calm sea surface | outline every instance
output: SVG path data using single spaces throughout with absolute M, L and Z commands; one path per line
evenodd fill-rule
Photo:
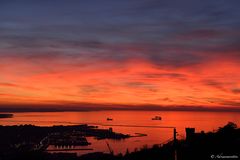
M 106 142 L 108 142 L 115 154 L 120 153 L 125 153 L 127 149 L 132 152 L 136 148 L 140 148 L 146 145 L 150 147 L 154 144 L 160 144 L 165 142 L 173 137 L 173 128 L 155 128 L 158 127 L 176 127 L 179 140 L 185 136 L 185 127 L 195 127 L 197 132 L 203 131 L 213 131 L 226 124 L 230 121 L 240 125 L 240 112 L 183 112 L 161 111 L 94 111 L 90 112 L 38 112 L 18 113 L 14 113 L 14 118 L 0 119 L 0 125 L 7 125 L 30 124 L 42 126 L 63 125 L 86 124 L 97 125 L 101 128 L 107 128 L 112 127 L 113 131 L 128 134 L 135 135 L 135 133 L 143 133 L 148 135 L 144 137 L 135 137 L 119 141 L 115 140 L 96 140 L 92 137 L 88 137 L 88 141 L 92 143 L 92 144 L 86 148 L 92 148 L 92 151 L 78 151 L 79 155 L 90 152 L 95 152 L 100 151 L 105 152 L 109 152 Z M 151 119 L 156 116 L 161 116 L 162 120 L 160 121 Z M 113 118 L 113 121 L 107 121 L 106 117 Z M 52 149 L 53 145 L 48 148 Z

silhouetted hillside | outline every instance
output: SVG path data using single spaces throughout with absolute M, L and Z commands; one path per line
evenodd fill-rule
M 3 145 L 1 149 L 0 160 L 13 160 L 21 158 L 27 160 L 27 159 L 42 160 L 158 160 L 174 160 L 176 154 L 178 160 L 196 160 L 219 159 L 239 159 L 240 155 L 240 128 L 237 128 L 237 125 L 231 122 L 223 127 L 221 127 L 215 132 L 203 133 L 205 132 L 195 133 L 194 128 L 186 129 L 187 133 L 185 140 L 178 140 L 176 143 L 170 142 L 162 146 L 155 145 L 151 148 L 144 147 L 131 153 L 127 152 L 125 155 L 119 154 L 120 155 L 115 155 L 104 153 L 96 152 L 98 153 L 90 153 L 79 157 L 75 154 L 71 154 L 63 153 L 53 154 L 47 153 L 43 151 L 31 151 L 23 152 L 19 151 L 11 152 L 11 154 L 8 154 L 9 151 Z M 9 131 L 9 128 L 0 127 L 1 133 L 5 129 Z M 16 138 L 20 136 L 20 137 L 24 135 L 15 134 Z M 10 142 L 15 140 L 13 139 L 8 141 Z M 16 133 L 8 133 L 13 135 Z

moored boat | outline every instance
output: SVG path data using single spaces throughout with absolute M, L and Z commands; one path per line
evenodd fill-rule
M 153 120 L 161 120 L 163 119 L 159 116 L 155 116 L 155 117 L 151 119 Z
M 111 118 L 107 118 L 107 121 L 113 121 L 113 119 Z

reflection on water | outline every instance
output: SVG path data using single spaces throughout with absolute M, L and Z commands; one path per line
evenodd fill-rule
M 107 142 L 116 153 L 125 153 L 127 149 L 132 152 L 136 148 L 140 148 L 146 145 L 151 146 L 154 144 L 159 144 L 173 137 L 173 128 L 161 128 L 139 127 L 132 127 L 135 126 L 165 126 L 167 127 L 172 126 L 177 128 L 178 134 L 178 138 L 182 138 L 185 134 L 184 131 L 186 127 L 192 127 L 196 128 L 196 131 L 202 131 L 200 130 L 209 131 L 216 130 L 220 126 L 224 125 L 230 121 L 240 124 L 240 113 L 228 112 L 230 113 L 222 112 L 184 112 L 150 111 L 96 111 L 92 112 L 45 112 L 15 113 L 13 118 L 4 119 L 0 119 L 0 125 L 7 125 L 30 124 L 43 126 L 60 125 L 69 125 L 86 123 L 88 124 L 97 125 L 98 124 L 100 128 L 108 128 L 110 125 L 116 133 L 117 132 L 134 135 L 136 133 L 142 133 L 148 135 L 144 137 L 135 137 L 119 141 L 115 140 L 96 140 L 91 137 L 87 137 L 88 141 L 92 143 L 89 147 L 93 149 L 92 151 L 86 150 L 76 151 L 80 154 L 99 151 L 108 152 Z M 151 119 L 156 116 L 161 116 L 162 120 L 156 121 Z M 113 118 L 113 121 L 107 121 L 107 117 Z M 121 126 L 123 125 L 131 125 L 131 127 Z

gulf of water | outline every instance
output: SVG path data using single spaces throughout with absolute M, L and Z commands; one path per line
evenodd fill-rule
M 113 131 L 128 134 L 135 135 L 135 133 L 140 133 L 147 134 L 147 136 L 130 138 L 123 140 L 97 140 L 91 137 L 87 137 L 88 141 L 92 143 L 88 148 L 94 149 L 90 151 L 77 151 L 79 155 L 90 152 L 109 152 L 106 141 L 114 151 L 115 154 L 121 153 L 125 153 L 127 149 L 131 152 L 144 146 L 150 147 L 155 144 L 160 144 L 167 141 L 173 137 L 173 127 L 176 127 L 178 134 L 178 138 L 180 139 L 185 137 L 185 127 L 191 127 L 195 128 L 197 132 L 203 131 L 207 132 L 216 130 L 220 127 L 225 125 L 229 122 L 233 122 L 240 125 L 240 112 L 187 112 L 183 111 L 179 112 L 171 111 L 92 111 L 90 112 L 36 112 L 14 113 L 14 118 L 0 119 L 0 125 L 12 125 L 29 124 L 41 126 L 64 125 L 84 124 L 97 125 L 101 128 L 107 128 L 112 127 Z M 163 120 L 153 120 L 151 119 L 156 116 L 161 116 Z M 112 118 L 114 121 L 107 121 L 106 118 Z

